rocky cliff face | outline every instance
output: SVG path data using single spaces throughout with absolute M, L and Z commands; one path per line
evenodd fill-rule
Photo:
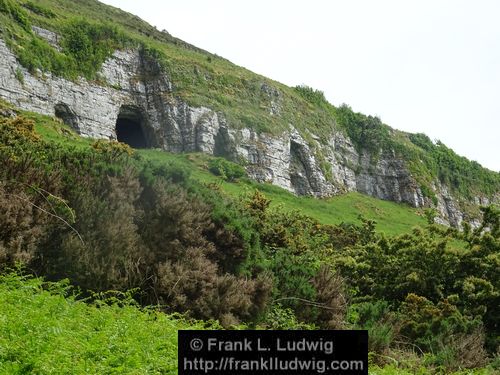
M 125 119 L 141 129 L 147 146 L 174 152 L 201 152 L 246 162 L 248 175 L 258 181 L 272 183 L 297 194 L 324 197 L 349 191 L 357 191 L 382 199 L 408 203 L 414 207 L 422 207 L 430 204 L 411 175 L 404 162 L 393 153 L 384 153 L 374 163 L 369 153 L 358 153 L 349 139 L 340 131 L 334 132 L 326 144 L 322 144 L 311 134 L 307 143 L 291 123 L 288 130 L 279 136 L 257 133 L 250 129 L 236 129 L 227 122 L 223 113 L 218 113 L 208 108 L 191 106 L 172 95 L 172 83 L 156 62 L 149 59 L 139 50 L 118 51 L 102 66 L 101 77 L 105 85 L 84 81 L 72 82 L 40 72 L 34 76 L 21 67 L 2 39 L 0 41 L 0 97 L 22 109 L 59 117 L 83 136 L 110 139 L 117 139 L 117 123 Z M 458 226 L 463 219 L 457 203 L 443 186 L 436 187 L 441 222 Z M 261 89 L 270 99 L 270 112 L 274 115 L 280 115 L 279 91 L 264 84 Z M 36 32 L 57 47 L 57 35 L 37 27 Z M 19 71 L 24 78 L 19 80 Z

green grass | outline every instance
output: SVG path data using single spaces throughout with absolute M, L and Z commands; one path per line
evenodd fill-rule
M 237 198 L 256 189 L 264 193 L 271 201 L 271 206 L 281 206 L 286 210 L 295 210 L 312 217 L 324 224 L 338 224 L 342 222 L 361 223 L 357 216 L 361 215 L 368 219 L 377 220 L 377 230 L 389 234 L 399 234 L 407 232 L 416 226 L 422 226 L 426 224 L 425 216 L 421 210 L 415 209 L 403 204 L 380 200 L 360 193 L 353 192 L 326 199 L 321 199 L 297 196 L 279 187 L 269 184 L 259 183 L 246 179 L 242 179 L 238 182 L 230 183 L 208 172 L 208 162 L 211 157 L 203 154 L 172 154 L 156 150 L 138 150 L 137 153 L 146 160 L 162 163 L 173 161 L 179 162 L 191 171 L 191 177 L 202 183 L 219 185 L 224 192 L 233 197 Z
M 24 278 L 15 274 L 0 275 L 0 374 L 126 374 L 177 374 L 177 332 L 181 329 L 203 329 L 216 327 L 206 323 L 188 321 L 176 316 L 167 315 L 153 310 L 144 310 L 129 304 L 123 306 L 103 304 L 99 306 L 79 302 L 68 292 L 67 283 L 45 283 L 40 278 Z

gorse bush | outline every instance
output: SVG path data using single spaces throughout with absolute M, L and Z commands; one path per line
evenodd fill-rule
M 354 328 L 368 330 L 368 341 L 369 351 L 380 354 L 387 355 L 392 344 L 397 334 L 399 329 L 388 302 L 383 300 L 372 302 L 362 302 L 353 304 L 349 307 L 348 316 L 349 323 L 353 324 Z
M 162 304 L 167 311 L 189 311 L 193 316 L 201 318 L 216 318 L 225 324 L 236 324 L 243 320 L 251 321 L 261 314 L 267 303 L 269 292 L 272 288 L 270 279 L 249 268 L 244 277 L 239 274 L 239 265 L 247 260 L 247 252 L 250 248 L 231 226 L 221 226 L 221 218 L 212 219 L 210 206 L 188 191 L 185 175 L 174 166 L 157 168 L 144 163 L 141 169 L 135 166 L 137 161 L 130 158 L 128 148 L 115 142 L 98 142 L 84 150 L 77 151 L 43 141 L 34 133 L 32 121 L 18 117 L 14 119 L 3 119 L 0 123 L 0 136 L 3 146 L 0 150 L 0 157 L 5 167 L 1 173 L 1 208 L 0 259 L 3 265 L 11 265 L 22 260 L 28 267 L 53 279 L 68 277 L 83 290 L 103 291 L 108 289 L 123 290 L 140 287 L 142 292 L 136 296 L 145 303 Z

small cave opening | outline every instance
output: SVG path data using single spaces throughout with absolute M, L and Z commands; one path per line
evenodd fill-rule
M 68 125 L 73 128 L 73 129 L 78 130 L 78 120 L 76 115 L 67 104 L 63 103 L 59 103 L 54 106 L 55 117 L 56 117 L 62 120 L 64 124 Z
M 214 139 L 214 155 L 216 156 L 225 158 L 231 160 L 232 153 L 230 148 L 231 142 L 227 128 L 220 128 L 217 133 Z
M 125 106 L 120 109 L 120 111 L 116 123 L 116 136 L 118 141 L 125 143 L 134 148 L 145 148 L 149 147 L 149 144 L 144 133 L 143 126 L 144 122 L 142 114 L 138 108 Z

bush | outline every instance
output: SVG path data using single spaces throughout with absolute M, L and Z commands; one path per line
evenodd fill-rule
M 303 323 L 298 321 L 292 309 L 288 308 L 284 308 L 280 303 L 275 303 L 269 310 L 264 319 L 265 328 L 273 330 L 301 330 L 305 329 L 310 330 L 315 329 L 314 325 Z
M 21 69 L 18 67 L 17 69 L 16 67 L 15 75 L 16 79 L 22 84 L 24 84 L 24 75 Z
M 13 19 L 26 31 L 31 32 L 31 24 L 28 16 L 24 10 L 20 7 L 17 1 L 7 0 L 0 0 L 0 12 L 5 14 Z
M 377 157 L 381 150 L 386 150 L 390 148 L 391 144 L 390 145 L 389 127 L 383 124 L 379 118 L 375 116 L 367 116 L 363 114 L 354 112 L 350 107 L 344 104 L 334 110 L 336 122 L 345 129 L 350 139 L 351 139 L 359 153 L 365 150 L 373 154 L 371 155 Z
M 123 47 L 128 40 L 123 33 L 118 30 L 115 25 L 91 23 L 83 19 L 76 19 L 70 21 L 64 28 L 62 44 L 63 49 L 66 54 L 71 57 L 76 64 L 77 71 L 82 74 L 88 79 L 95 78 L 97 72 L 106 59 L 110 57 L 116 49 Z
M 301 96 L 309 102 L 316 105 L 321 106 L 327 105 L 329 104 L 325 97 L 323 92 L 319 90 L 313 89 L 313 88 L 306 85 L 299 85 L 294 87 L 294 90 Z
M 398 333 L 398 328 L 387 301 L 380 300 L 373 302 L 365 302 L 354 304 L 349 308 L 349 322 L 357 329 L 364 329 L 368 330 L 368 347 L 370 352 L 374 352 L 383 355 L 387 355 L 391 346 L 393 346 L 395 337 Z
M 214 158 L 209 161 L 209 170 L 214 174 L 223 178 L 224 180 L 233 182 L 240 178 L 245 176 L 246 174 L 245 170 L 242 166 L 235 163 L 229 161 L 223 158 Z
M 425 298 L 413 294 L 409 294 L 400 308 L 400 335 L 410 343 L 427 352 L 435 353 L 433 360 L 435 364 L 444 366 L 448 368 L 471 368 L 483 366 L 487 360 L 487 354 L 484 348 L 484 337 L 480 320 L 471 320 L 461 314 L 457 308 L 446 300 L 434 304 Z

